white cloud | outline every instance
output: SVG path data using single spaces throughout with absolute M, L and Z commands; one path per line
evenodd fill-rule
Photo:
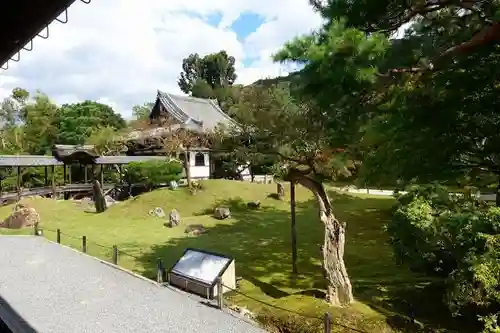
M 33 41 L 33 52 L 21 51 L 21 62 L 9 62 L 9 70 L 0 74 L 0 97 L 6 96 L 13 87 L 20 86 L 31 91 L 39 89 L 46 93 L 58 103 L 69 103 L 86 99 L 100 100 L 114 107 L 125 116 L 129 116 L 133 105 L 154 99 L 157 88 L 179 94 L 177 83 L 183 57 L 195 52 L 204 54 L 224 49 L 237 59 L 238 83 L 248 84 L 258 79 L 287 73 L 284 67 L 272 62 L 270 57 L 285 41 L 319 26 L 320 20 L 310 7 L 307 0 L 147 0 L 143 1 L 123 0 L 99 0 L 86 5 L 78 1 L 69 8 L 69 21 L 66 25 L 55 21 L 49 27 L 49 38 L 45 40 L 38 37 Z M 242 41 L 229 27 L 243 13 L 256 13 L 266 21 Z M 208 24 L 204 18 L 215 14 L 221 14 L 221 22 L 216 28 Z M 250 65 L 244 66 L 248 59 L 254 60 Z

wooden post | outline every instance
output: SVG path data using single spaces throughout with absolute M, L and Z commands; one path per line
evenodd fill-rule
M 72 165 L 70 164 L 68 168 L 68 183 L 71 184 L 72 184 Z
M 102 163 L 100 166 L 100 179 L 101 185 L 104 189 L 104 166 Z
M 217 301 L 218 307 L 221 311 L 222 310 L 224 306 L 223 301 L 223 286 L 222 279 L 219 275 L 219 277 L 217 277 Z
M 113 245 L 112 250 L 112 263 L 116 265 L 118 264 L 118 250 L 116 245 Z
M 17 168 L 17 180 L 16 184 L 17 188 L 17 199 L 18 201 L 21 200 L 21 168 L 19 165 Z
M 82 252 L 85 253 L 87 252 L 87 240 L 86 236 L 82 236 Z
M 63 185 L 66 185 L 67 177 L 67 166 L 65 163 L 63 166 Z
M 296 212 L 295 189 L 295 184 L 292 180 L 290 183 L 290 199 L 291 221 L 291 229 L 292 263 L 292 274 L 298 274 L 297 263 L 297 243 L 296 220 Z
M 86 164 L 84 166 L 83 164 L 84 174 L 84 182 L 85 184 L 88 183 L 88 168 Z
M 61 230 L 59 229 L 58 228 L 56 232 L 57 238 L 57 243 L 60 244 L 61 242 Z
M 157 282 L 160 284 L 164 282 L 163 279 L 164 268 L 163 261 L 161 258 L 157 258 Z
M 37 236 L 38 236 L 39 232 L 38 234 L 39 227 L 38 229 L 38 224 L 40 223 L 36 222 L 34 224 L 34 235 Z
M 55 167 L 53 164 L 51 167 L 51 183 L 52 189 L 53 199 L 57 199 L 56 185 L 55 178 Z
M 95 176 L 95 164 L 92 164 L 90 170 L 91 168 L 91 181 L 95 180 L 96 179 Z
M 46 166 L 44 166 L 44 186 L 48 186 L 49 182 L 48 184 L 48 167 Z
M 330 333 L 332 332 L 331 319 L 331 315 L 329 313 L 325 313 L 324 318 L 324 333 Z
M 121 163 L 118 167 L 119 171 L 119 184 L 122 185 L 123 183 L 122 171 L 122 167 Z
M 0 176 L 0 198 L 1 198 L 3 194 L 2 183 L 2 179 Z

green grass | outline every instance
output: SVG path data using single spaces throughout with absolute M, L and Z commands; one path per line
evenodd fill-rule
M 435 328 L 444 327 L 441 331 L 449 333 L 454 326 L 438 300 L 442 290 L 395 264 L 383 228 L 389 216 L 388 211 L 394 203 L 393 198 L 362 195 L 351 196 L 331 193 L 336 214 L 348 223 L 345 261 L 352 280 L 356 302 L 348 308 L 330 308 L 323 301 L 324 280 L 322 275 L 320 247 L 323 242 L 323 225 L 318 221 L 315 203 L 311 194 L 303 188 L 297 189 L 298 276 L 292 276 L 291 272 L 289 200 L 281 201 L 266 197 L 276 190 L 275 185 L 253 184 L 246 182 L 213 180 L 203 182 L 205 189 L 193 196 L 186 189 L 154 191 L 115 205 L 102 214 L 87 213 L 74 202 L 45 199 L 28 199 L 24 201 L 40 213 L 46 238 L 56 240 L 55 229 L 60 228 L 63 232 L 62 243 L 77 248 L 81 248 L 80 236 L 87 235 L 89 254 L 109 260 L 112 250 L 94 244 L 110 246 L 116 244 L 120 250 L 134 256 L 120 255 L 119 265 L 151 278 L 155 277 L 155 262 L 158 257 L 163 258 L 167 267 L 171 266 L 188 246 L 227 254 L 235 258 L 237 275 L 243 277 L 240 291 L 262 301 L 310 315 L 320 316 L 327 310 L 340 322 L 370 332 L 424 332 L 418 325 Z M 156 206 L 161 207 L 168 213 L 174 207 L 181 213 L 181 227 L 167 228 L 163 226 L 164 220 L 148 216 L 148 211 Z M 217 203 L 231 206 L 232 218 L 218 222 L 207 214 Z M 231 302 L 243 305 L 256 312 L 264 311 L 268 307 L 240 295 L 229 295 Z M 208 229 L 207 233 L 197 237 L 185 235 L 183 226 L 189 224 L 204 224 Z M 260 210 L 250 210 L 245 207 L 249 200 L 260 200 L 262 204 Z M 404 318 L 409 314 L 410 307 L 421 324 L 409 324 Z M 0 207 L 0 219 L 5 218 L 13 207 Z M 19 233 L 4 230 L 0 233 Z M 32 230 L 24 230 L 20 232 L 27 233 Z

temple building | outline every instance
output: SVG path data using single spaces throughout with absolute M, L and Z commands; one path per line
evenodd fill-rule
M 169 119 L 168 128 L 159 126 L 140 131 L 135 131 L 130 134 L 127 155 L 147 155 L 151 156 L 168 154 L 155 138 L 160 138 L 169 130 L 182 128 L 197 131 L 201 133 L 212 130 L 219 125 L 231 126 L 236 125 L 235 121 L 222 111 L 217 102 L 215 100 L 169 94 L 158 90 L 156 100 L 149 116 L 150 123 L 154 123 L 157 119 Z M 210 148 L 198 145 L 195 147 L 189 147 L 187 156 L 190 174 L 193 179 L 204 179 L 213 178 L 214 173 L 218 163 L 211 155 Z M 185 147 L 179 147 L 179 153 L 177 157 L 184 160 Z M 244 177 L 249 177 L 249 170 L 244 170 L 240 175 Z

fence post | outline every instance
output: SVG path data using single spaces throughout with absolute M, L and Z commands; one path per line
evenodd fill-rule
M 61 230 L 59 229 L 58 228 L 56 232 L 57 236 L 57 243 L 59 243 L 60 245 L 61 241 Z
M 330 333 L 332 332 L 331 321 L 331 315 L 329 313 L 325 313 L 324 318 L 324 333 Z
M 34 224 L 34 235 L 37 236 L 38 236 L 38 229 L 39 231 L 38 224 L 40 223 L 36 222 Z
M 82 236 L 82 252 L 85 253 L 87 252 L 87 240 L 86 236 Z
M 118 249 L 116 245 L 113 245 L 112 250 L 112 263 L 116 265 L 118 264 Z
M 161 258 L 157 258 L 157 282 L 160 284 L 164 282 L 163 280 L 163 276 L 164 268 L 163 261 Z
M 221 311 L 222 310 L 224 306 L 223 303 L 223 288 L 222 279 L 219 275 L 219 277 L 217 277 L 217 301 L 218 307 Z

